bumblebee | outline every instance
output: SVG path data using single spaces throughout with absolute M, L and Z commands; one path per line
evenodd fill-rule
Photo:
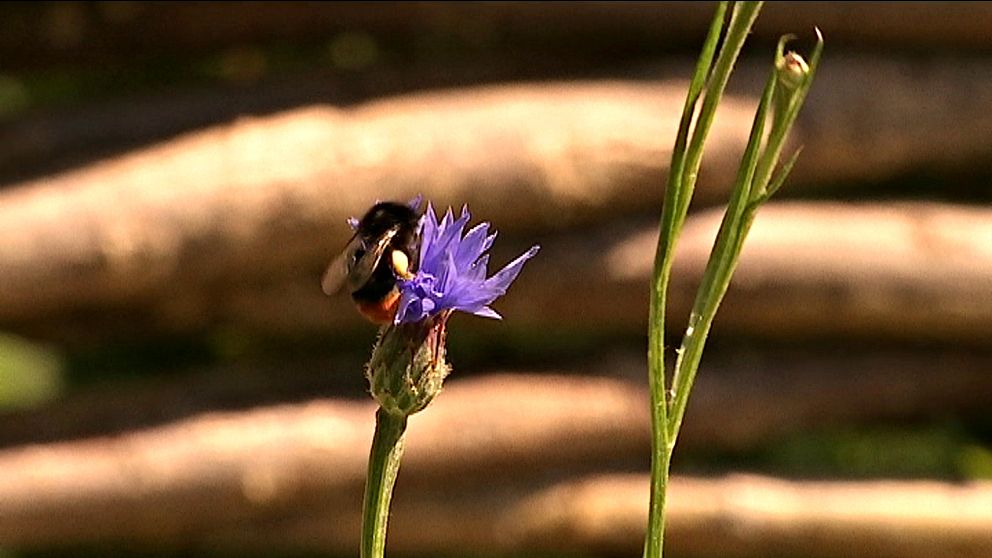
M 329 296 L 347 289 L 361 314 L 374 323 L 385 324 L 393 320 L 399 299 L 397 279 L 412 279 L 418 256 L 418 227 L 420 216 L 417 211 L 408 205 L 394 202 L 378 202 L 358 222 L 353 236 L 341 254 L 330 263 L 321 280 L 322 291 Z

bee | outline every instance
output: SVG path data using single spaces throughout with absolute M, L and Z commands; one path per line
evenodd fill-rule
M 378 202 L 358 222 L 353 236 L 343 251 L 328 266 L 322 278 L 321 285 L 323 292 L 328 295 L 334 295 L 346 289 L 362 315 L 374 323 L 385 324 L 393 320 L 399 300 L 398 279 L 412 279 L 418 256 L 418 228 L 420 217 L 419 212 L 409 205 L 393 202 Z

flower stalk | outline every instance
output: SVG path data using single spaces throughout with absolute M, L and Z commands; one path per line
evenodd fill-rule
M 404 449 L 404 436 L 408 418 L 403 415 L 394 415 L 381 408 L 376 412 L 376 425 L 370 454 L 363 506 L 361 558 L 383 557 L 385 552 L 385 541 L 391 497 Z
M 665 308 L 675 246 L 688 211 L 708 131 L 732 69 L 745 40 L 762 6 L 762 2 L 736 2 L 715 63 L 713 59 L 722 30 L 728 4 L 720 2 L 702 50 L 689 90 L 674 148 L 660 226 L 660 235 L 656 254 L 650 303 L 648 361 L 652 416 L 652 455 L 649 517 L 644 549 L 645 558 L 662 558 L 665 521 L 665 499 L 672 455 L 708 334 L 718 308 L 728 287 L 745 239 L 759 207 L 781 187 L 798 157 L 798 150 L 773 178 L 785 140 L 811 85 L 823 46 L 822 37 L 817 29 L 818 41 L 809 63 L 795 53 L 783 53 L 789 36 L 781 38 L 775 55 L 774 66 L 758 106 L 751 132 L 726 211 L 694 302 L 675 362 L 670 391 L 666 380 L 664 354 Z M 701 97 L 703 106 L 696 113 Z

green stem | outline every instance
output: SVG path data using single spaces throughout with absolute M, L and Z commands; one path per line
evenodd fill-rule
M 404 448 L 404 437 L 407 421 L 407 416 L 393 415 L 380 408 L 376 414 L 376 427 L 371 449 L 364 497 L 363 512 L 361 558 L 384 558 L 387 523 L 391 497 Z
M 728 287 L 743 238 L 740 223 L 747 218 L 748 204 L 755 173 L 759 162 L 760 145 L 764 133 L 766 116 L 771 105 L 775 82 L 774 72 L 767 83 L 756 113 L 749 139 L 728 205 L 722 221 L 691 311 L 686 331 L 678 353 L 673 378 L 673 388 L 674 396 L 669 415 L 668 436 L 670 446 L 674 448 L 682 422 L 691 390 L 708 334 L 720 303 Z
M 718 6 L 706 38 L 689 88 L 673 150 L 660 225 L 660 235 L 655 257 L 649 314 L 648 351 L 649 386 L 651 396 L 652 452 L 649 515 L 644 551 L 645 558 L 662 558 L 665 521 L 665 504 L 671 457 L 674 441 L 671 437 L 669 426 L 670 421 L 664 360 L 664 340 L 667 293 L 674 257 L 674 248 L 685 220 L 699 170 L 704 144 L 731 71 L 749 31 L 761 8 L 762 2 L 744 2 L 735 4 L 726 37 L 714 61 L 728 6 L 728 2 L 721 2 Z M 697 119 L 692 119 L 705 88 L 705 94 Z
M 677 207 L 679 218 L 676 229 L 681 229 L 688 210 L 704 152 L 704 145 L 731 73 L 752 26 L 762 8 L 763 2 L 736 2 L 724 41 L 707 85 L 700 112 L 693 130 L 691 140 L 688 148 L 683 187 Z
M 727 2 L 721 2 L 713 19 L 692 79 L 675 141 L 660 226 L 661 232 L 656 250 L 653 275 L 654 279 L 650 295 L 648 361 L 652 424 L 651 486 L 650 491 L 649 514 L 644 550 L 644 557 L 657 558 L 662 557 L 665 522 L 664 514 L 670 455 L 668 448 L 667 388 L 665 379 L 664 348 L 665 317 L 667 288 L 671 273 L 673 248 L 677 237 L 679 220 L 676 209 L 682 188 L 685 153 L 694 111 L 709 72 L 723 26 Z
M 777 67 L 783 53 L 788 36 L 780 40 L 776 54 L 776 68 L 770 76 L 756 114 L 750 139 L 743 158 L 732 196 L 719 231 L 691 312 L 688 326 L 678 353 L 672 384 L 674 396 L 668 415 L 668 441 L 670 448 L 674 448 L 685 413 L 689 397 L 708 334 L 718 309 L 728 288 L 746 237 L 754 220 L 758 207 L 772 195 L 782 184 L 794 165 L 798 152 L 784 165 L 776 179 L 772 181 L 773 170 L 777 167 L 786 137 L 811 86 L 823 47 L 822 35 L 818 40 L 805 75 L 795 89 L 788 89 L 779 82 L 781 69 Z M 773 113 L 771 128 L 762 147 L 766 119 Z

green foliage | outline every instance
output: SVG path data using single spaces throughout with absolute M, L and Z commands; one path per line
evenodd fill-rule
M 769 452 L 765 459 L 772 470 L 799 476 L 836 476 L 844 478 L 919 478 L 934 477 L 953 478 L 959 476 L 958 457 L 964 449 L 964 441 L 960 432 L 949 427 L 932 427 L 912 429 L 875 426 L 870 428 L 856 429 L 847 428 L 791 437 Z
M 61 357 L 52 350 L 16 337 L 0 334 L 0 410 L 34 406 L 48 401 L 58 396 L 63 388 L 63 363 Z
M 747 470 L 755 473 L 794 478 L 866 480 L 871 479 L 942 479 L 950 481 L 992 479 L 992 444 L 971 432 L 970 422 L 960 419 L 933 423 L 890 423 L 884 424 L 831 426 L 795 433 L 746 452 L 712 452 L 698 450 L 679 455 L 679 467 L 697 474 L 719 474 L 727 470 Z
M 960 472 L 965 478 L 976 480 L 992 480 L 992 447 L 975 445 L 967 445 L 959 452 L 957 461 Z

